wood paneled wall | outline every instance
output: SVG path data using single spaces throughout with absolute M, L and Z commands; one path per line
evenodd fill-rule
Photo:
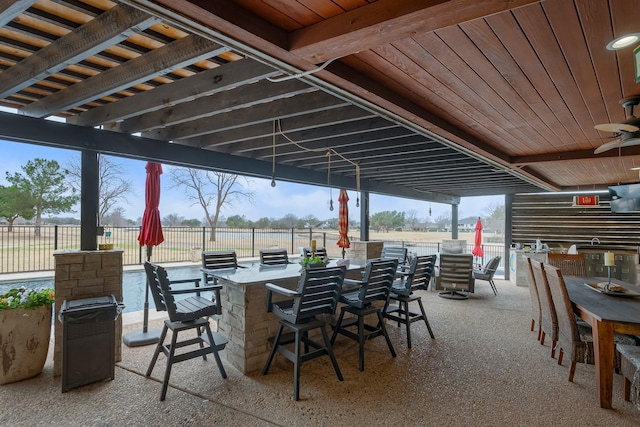
M 551 245 L 555 243 L 566 247 L 572 244 L 589 244 L 592 238 L 597 237 L 601 244 L 611 244 L 640 245 L 640 213 L 612 213 L 610 207 L 610 197 L 608 193 L 593 193 L 599 196 L 599 206 L 591 207 L 573 205 L 574 196 L 578 193 L 550 193 L 546 194 L 517 194 L 513 196 L 512 212 L 513 220 L 512 228 L 513 238 L 513 243 L 532 243 L 539 239 Z

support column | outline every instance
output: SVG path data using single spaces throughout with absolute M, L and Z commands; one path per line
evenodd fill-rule
M 98 152 L 87 150 L 83 150 L 81 154 L 81 250 L 91 251 L 97 249 L 98 221 L 99 189 L 99 169 Z
M 457 240 L 458 238 L 458 224 L 459 220 L 458 215 L 459 215 L 458 210 L 459 205 L 455 204 L 453 204 L 451 209 L 452 215 L 451 214 L 452 228 L 452 239 Z
M 369 241 L 369 193 L 363 191 L 360 195 L 361 200 L 360 201 L 361 205 L 360 210 L 360 241 Z
M 510 249 L 513 237 L 513 208 L 514 194 L 506 194 L 505 197 L 505 203 L 504 246 L 504 255 L 503 259 L 505 260 L 504 264 L 505 266 L 504 270 L 505 280 L 510 280 Z

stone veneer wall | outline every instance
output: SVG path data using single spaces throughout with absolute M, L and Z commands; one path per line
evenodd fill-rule
M 123 265 L 122 258 L 123 250 L 92 251 L 54 251 L 55 265 L 55 307 L 56 311 L 54 357 L 54 377 L 62 374 L 62 366 L 63 328 L 57 317 L 64 300 L 73 300 L 113 295 L 118 302 L 122 301 L 122 279 Z M 122 317 L 120 316 L 116 319 L 115 332 L 115 362 L 121 361 L 122 335 Z
M 362 265 L 366 265 L 367 260 L 378 258 L 381 256 L 383 245 L 384 247 L 384 242 L 380 241 L 358 241 L 350 243 L 352 244 L 348 251 L 347 257 L 356 264 Z

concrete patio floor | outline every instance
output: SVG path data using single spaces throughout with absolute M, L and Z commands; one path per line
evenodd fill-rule
M 123 345 L 122 360 L 116 365 L 115 380 L 93 384 L 62 393 L 60 378 L 52 378 L 53 362 L 49 359 L 42 374 L 35 378 L 0 387 L 0 426 L 143 426 L 154 425 L 177 426 L 239 425 L 246 426 L 344 426 L 348 425 L 524 426 L 542 425 L 635 426 L 640 425 L 640 413 L 632 403 L 623 401 L 621 376 L 615 375 L 613 410 L 602 410 L 597 404 L 594 367 L 579 363 L 573 383 L 569 383 L 567 362 L 560 366 L 551 358 L 549 345 L 541 346 L 529 330 L 531 318 L 528 289 L 515 287 L 509 282 L 497 280 L 498 295 L 494 296 L 487 282 L 477 281 L 475 294 L 465 301 L 440 299 L 436 292 L 424 291 L 422 296 L 436 339 L 430 340 L 424 323 L 413 323 L 413 349 L 407 349 L 405 331 L 392 324 L 387 326 L 398 356 L 391 358 L 383 337 L 366 342 L 364 373 L 357 369 L 357 343 L 341 336 L 336 340 L 335 351 L 345 380 L 338 382 L 327 357 L 303 363 L 301 378 L 301 401 L 292 401 L 293 365 L 279 356 L 266 377 L 259 374 L 243 375 L 225 362 L 228 379 L 222 379 L 212 358 L 190 360 L 174 366 L 166 401 L 158 401 L 166 359 L 160 357 L 151 379 L 144 376 L 155 346 L 129 348 Z M 127 323 L 124 332 L 142 329 L 139 323 Z M 162 320 L 152 320 L 151 327 L 159 327 Z

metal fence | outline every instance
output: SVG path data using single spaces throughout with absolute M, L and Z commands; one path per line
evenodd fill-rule
M 338 233 L 333 231 L 306 229 L 263 229 L 217 228 L 213 230 L 208 227 L 162 227 L 165 240 L 162 244 L 152 248 L 151 258 L 158 263 L 168 262 L 199 261 L 203 250 L 235 250 L 239 258 L 257 257 L 262 248 L 286 248 L 291 254 L 298 254 L 301 247 L 310 246 L 311 240 L 316 240 L 318 246 L 325 246 L 330 257 L 341 257 L 341 249 L 337 247 Z M 36 236 L 38 230 L 36 226 L 13 226 L 12 232 L 7 225 L 1 225 L 0 230 L 0 274 L 54 270 L 54 251 L 80 250 L 80 225 L 44 225 L 39 227 L 39 237 Z M 117 248 L 123 250 L 123 265 L 143 264 L 147 256 L 146 248 L 139 245 L 138 241 L 139 227 L 105 227 L 104 236 L 98 237 L 98 243 L 112 244 Z M 395 245 L 407 247 L 409 251 L 421 255 L 438 253 L 441 245 L 437 242 L 420 242 L 385 240 L 385 245 Z M 503 244 L 483 244 L 485 254 L 484 259 L 477 261 L 482 263 L 493 256 L 502 254 Z M 471 252 L 473 245 L 468 245 L 467 253 Z M 352 242 L 359 238 L 349 236 Z

